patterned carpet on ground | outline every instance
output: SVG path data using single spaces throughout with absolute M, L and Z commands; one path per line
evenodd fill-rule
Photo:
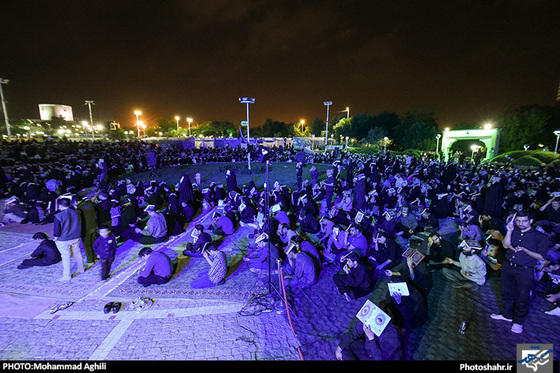
M 220 242 L 219 249 L 226 253 L 228 260 L 228 271 L 225 284 L 203 289 L 193 289 L 190 285 L 193 280 L 198 277 L 199 272 L 209 268 L 207 261 L 202 257 L 185 257 L 182 253 L 188 242 L 192 240 L 189 233 L 172 245 L 164 245 L 159 250 L 167 254 L 176 264 L 176 269 L 173 277 L 167 284 L 159 285 L 152 285 L 146 288 L 139 284 L 135 275 L 129 278 L 108 295 L 113 296 L 149 296 L 155 298 L 176 298 L 242 300 L 248 299 L 259 280 L 259 275 L 250 271 L 247 263 L 243 259 L 247 252 L 247 247 L 250 242 L 248 235 L 253 229 L 249 227 L 241 227 L 234 233 L 224 238 L 213 237 L 214 241 Z

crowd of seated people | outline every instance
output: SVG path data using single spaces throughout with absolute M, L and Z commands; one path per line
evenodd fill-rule
M 56 167 L 27 163 L 31 157 L 21 157 L 4 176 L 4 196 L 14 195 L 19 203 L 31 204 L 40 201 L 47 206 L 44 215 L 48 219 L 50 205 L 58 195 L 96 186 L 100 191 L 96 199 L 96 207 L 104 198 L 112 203 L 97 209 L 99 219 L 108 220 L 118 240 L 131 239 L 141 242 L 155 242 L 184 231 L 199 211 L 219 207 L 210 227 L 194 226 L 193 242 L 182 253 L 191 256 L 209 255 L 202 251 L 211 234 L 226 236 L 245 226 L 255 245 L 247 260 L 256 272 L 275 270 L 278 261 L 289 289 L 313 287 L 324 269 L 334 266 L 338 272 L 332 282 L 346 300 L 365 299 L 379 278 L 406 283 L 412 295 L 403 298 L 390 294 L 384 304 L 396 315 L 397 328 L 408 330 L 421 326 L 426 318 L 414 319 L 409 309 L 425 310 L 434 274 L 441 270 L 450 278 L 458 279 L 448 271 L 460 271 L 467 255 L 478 255 L 487 266 L 488 277 L 497 274 L 506 260 L 504 240 L 507 234 L 507 222 L 523 211 L 531 216 L 532 226 L 546 236 L 549 251 L 539 262 L 539 271 L 553 273 L 560 241 L 560 171 L 554 166 L 531 169 L 518 169 L 504 164 L 437 161 L 434 157 L 326 153 L 306 155 L 290 147 L 271 148 L 266 151 L 268 159 L 281 162 L 288 161 L 297 163 L 298 181 L 290 185 L 272 184 L 267 197 L 264 189 L 253 184 L 238 186 L 233 170 L 227 170 L 224 185 L 215 180 L 206 185 L 192 182 L 187 174 L 176 186 L 155 182 L 131 184 L 123 176 L 131 163 L 135 171 L 145 170 L 142 155 L 149 151 L 156 152 L 160 167 L 179 164 L 193 164 L 217 162 L 237 162 L 246 159 L 246 150 L 235 148 L 182 149 L 137 143 L 54 144 L 55 154 L 64 154 L 64 162 L 38 150 L 34 159 L 52 159 Z M 402 255 L 410 246 L 424 252 L 425 259 L 417 263 Z M 481 249 L 463 250 L 462 241 L 477 242 Z M 258 159 L 263 148 L 254 146 L 251 159 Z M 323 175 L 313 164 L 329 164 Z M 109 181 L 104 186 L 99 176 L 104 173 Z M 268 268 L 270 254 L 274 268 Z M 148 223 L 155 218 L 151 231 Z

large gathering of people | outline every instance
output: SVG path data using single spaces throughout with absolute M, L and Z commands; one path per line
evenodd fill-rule
M 315 284 L 328 267 L 336 267 L 332 279 L 334 294 L 348 300 L 367 299 L 378 282 L 406 284 L 407 294 L 388 291 L 385 298 L 377 300 L 381 308 L 392 316 L 390 326 L 377 336 L 367 324 L 359 323 L 341 342 L 335 353 L 337 359 L 403 359 L 402 335 L 426 324 L 433 276 L 436 271 L 458 291 L 476 292 L 490 276 L 501 276 L 502 309 L 488 316 L 497 321 L 510 322 L 512 333 L 521 333 L 529 315 L 531 296 L 541 285 L 553 307 L 546 314 L 560 316 L 558 281 L 542 281 L 560 278 L 560 172 L 554 165 L 526 169 L 490 162 L 442 161 L 429 154 L 421 156 L 385 154 L 371 155 L 342 152 L 307 153 L 289 146 L 267 148 L 257 145 L 250 149 L 251 159 L 275 162 L 295 162 L 297 174 L 293 184 L 285 185 L 273 181 L 269 186 L 239 185 L 233 168 L 227 170 L 222 181 L 217 176 L 205 184 L 187 174 L 176 184 L 151 180 L 133 183 L 126 177 L 134 173 L 149 171 L 151 177 L 169 166 L 221 162 L 241 162 L 247 159 L 247 150 L 243 148 L 184 149 L 171 145 L 160 145 L 137 142 L 48 142 L 27 144 L 4 144 L 9 159 L 0 175 L 0 193 L 8 199 L 2 224 L 54 222 L 54 243 L 62 256 L 56 256 L 47 233 L 36 237 L 45 254 L 38 250 L 18 268 L 63 262 L 62 281 L 69 281 L 72 254 L 81 273 L 99 258 L 103 262 L 102 280 L 108 279 L 116 245 L 130 239 L 145 246 L 160 243 L 187 230 L 196 216 L 204 211 L 212 211 L 212 225 L 192 224 L 192 238 L 181 255 L 204 258 L 209 266 L 193 281 L 192 288 L 219 286 L 227 280 L 227 257 L 212 237 L 231 235 L 239 229 L 246 229 L 251 242 L 245 259 L 253 272 L 280 272 L 290 296 Z M 137 281 L 144 286 L 168 283 L 175 269 L 166 254 L 146 248 L 138 255 L 148 263 Z M 410 249 L 421 253 L 421 261 L 402 255 Z M 80 248 L 80 241 L 87 260 L 85 268 Z M 318 164 L 327 165 L 324 174 L 316 168 Z M 37 262 L 39 254 L 48 258 Z

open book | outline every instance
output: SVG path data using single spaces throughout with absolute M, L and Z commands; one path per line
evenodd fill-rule
M 425 255 L 416 249 L 411 247 L 404 252 L 402 256 L 405 258 L 412 257 L 413 265 L 415 266 L 422 261 L 425 257 Z
M 392 318 L 368 299 L 365 303 L 362 307 L 356 316 L 361 321 L 365 324 L 368 325 L 375 334 L 375 335 L 380 336 L 383 331 Z

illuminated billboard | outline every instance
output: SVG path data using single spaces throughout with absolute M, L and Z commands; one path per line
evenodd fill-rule
M 72 107 L 68 105 L 54 104 L 39 104 L 40 116 L 41 120 L 50 120 L 53 118 L 61 118 L 66 121 L 73 121 Z

